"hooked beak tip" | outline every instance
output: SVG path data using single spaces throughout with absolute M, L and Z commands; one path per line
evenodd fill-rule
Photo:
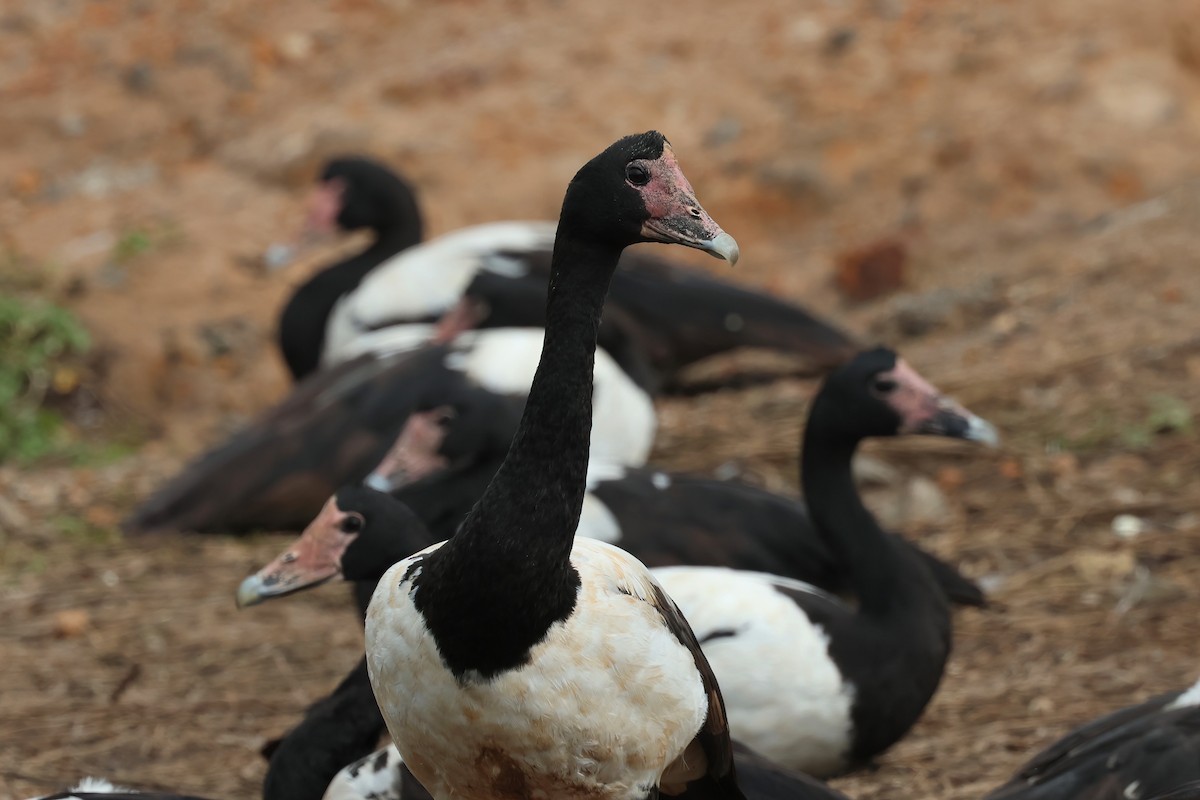
M 1000 439 L 997 429 L 992 424 L 977 416 L 972 415 L 969 419 L 967 429 L 963 438 L 982 443 L 992 448 L 999 447 Z
M 727 261 L 731 267 L 735 266 L 740 257 L 740 249 L 735 239 L 729 234 L 722 231 L 719 235 L 705 243 L 701 248 L 715 257 L 721 258 Z
M 363 479 L 363 485 L 374 490 L 382 492 L 390 492 L 392 487 L 390 482 L 386 476 L 378 472 L 373 472 Z
M 257 575 L 253 575 L 248 577 L 239 585 L 236 596 L 236 603 L 238 608 L 242 609 L 262 602 L 263 598 L 262 587 L 262 579 Z

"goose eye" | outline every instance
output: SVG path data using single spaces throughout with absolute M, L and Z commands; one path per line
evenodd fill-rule
M 636 186 L 643 186 L 649 183 L 650 179 L 650 173 L 644 166 L 638 163 L 631 163 L 626 166 L 626 177 L 629 182 Z
M 895 380 L 888 378 L 876 378 L 873 382 L 873 386 L 874 390 L 881 394 L 887 394 L 896 389 L 897 385 Z
M 359 514 L 353 513 L 348 515 L 341 521 L 339 526 L 341 531 L 348 534 L 353 534 L 361 531 L 365 523 L 364 518 Z

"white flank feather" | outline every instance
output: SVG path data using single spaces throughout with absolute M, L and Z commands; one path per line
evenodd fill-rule
M 652 572 L 690 621 L 722 689 L 731 730 L 738 739 L 779 764 L 822 774 L 835 773 L 846 766 L 852 738 L 851 708 L 855 689 L 845 682 L 828 652 L 829 639 L 823 628 L 813 623 L 793 601 L 774 589 L 778 586 L 820 595 L 825 593 L 802 582 L 766 574 L 715 567 L 667 567 Z M 733 632 L 704 642 L 705 636 L 716 631 Z
M 321 365 L 327 368 L 341 362 L 346 361 L 367 353 L 385 356 L 416 349 L 428 343 L 436 329 L 434 325 L 421 323 L 393 325 L 370 332 L 351 330 L 343 336 L 341 331 L 337 335 L 344 340 L 335 350 L 327 346 L 322 350 Z M 327 332 L 332 332 L 339 323 L 332 321 Z
M 637 386 L 606 352 L 597 349 L 594 368 L 593 409 L 590 457 L 592 462 L 638 466 L 644 464 L 652 448 L 657 422 L 651 397 Z M 482 387 L 499 394 L 528 394 L 541 354 L 545 331 L 535 328 L 504 328 L 465 334 L 455 342 L 461 344 L 447 360 L 447 366 L 464 372 Z
M 519 275 L 523 272 L 521 262 L 499 255 L 504 251 L 551 250 L 555 236 L 555 222 L 499 222 L 463 228 L 405 250 L 373 269 L 355 290 L 339 301 L 328 320 L 322 361 L 327 367 L 372 349 L 371 342 L 379 346 L 398 346 L 382 330 L 400 321 L 426 319 L 439 316 L 454 306 L 477 272 L 487 270 L 504 275 Z

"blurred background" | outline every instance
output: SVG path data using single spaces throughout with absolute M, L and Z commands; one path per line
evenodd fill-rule
M 857 334 L 898 348 L 921 373 L 1000 427 L 1005 446 L 996 454 L 910 441 L 869 448 L 880 466 L 868 485 L 872 509 L 989 587 L 993 607 L 957 613 L 956 649 L 941 690 L 915 732 L 883 757 L 879 771 L 834 782 L 853 797 L 976 797 L 1073 723 L 1194 679 L 1200 515 L 1194 416 L 1200 399 L 1200 159 L 1200 9 L 1193 0 L 954 3 L 914 0 L 659 4 L 562 0 L 327 0 L 123 0 L 8 0 L 0 11 L 0 592 L 5 622 L 0 628 L 0 797 L 22 797 L 91 773 L 219 797 L 257 797 L 265 764 L 257 751 L 353 665 L 360 635 L 343 592 L 333 588 L 238 615 L 231 596 L 241 577 L 279 551 L 282 537 L 122 539 L 115 523 L 184 462 L 284 396 L 289 384 L 274 342 L 278 311 L 295 286 L 355 239 L 330 244 L 281 272 L 262 268 L 267 247 L 295 235 L 316 170 L 332 154 L 368 152 L 401 170 L 417 186 L 430 235 L 486 220 L 554 218 L 575 169 L 618 136 L 655 127 L 669 137 L 704 206 L 743 247 L 735 279 L 802 303 Z M 790 381 L 661 402 L 656 465 L 683 470 L 731 469 L 773 488 L 794 492 L 796 439 L 812 382 Z M 672 250 L 670 257 L 722 272 L 724 264 Z M 726 362 L 697 368 L 719 376 Z

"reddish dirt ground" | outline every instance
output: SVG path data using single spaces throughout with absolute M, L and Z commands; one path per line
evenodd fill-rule
M 271 334 L 287 292 L 333 250 L 270 276 L 256 266 L 265 248 L 296 230 L 304 186 L 325 155 L 369 150 L 403 169 L 418 184 L 432 233 L 491 219 L 552 217 L 574 168 L 619 135 L 656 126 L 670 137 L 705 206 L 743 246 L 737 278 L 805 303 L 860 334 L 896 345 L 922 373 L 1002 429 L 999 452 L 910 441 L 868 448 L 894 471 L 869 497 L 888 519 L 991 587 L 992 608 L 957 614 L 955 652 L 941 689 L 919 726 L 870 771 L 833 782 L 854 798 L 976 798 L 1074 723 L 1195 679 L 1200 545 L 1194 412 L 1199 407 L 1200 199 L 1200 18 L 1193 0 L 948 3 L 902 0 L 807 4 L 662 4 L 460 0 L 435 6 L 399 0 L 219 2 L 15 1 L 0 10 L 0 291 L 56 300 L 80 314 L 98 345 L 84 388 L 98 401 L 72 420 L 71 435 L 83 442 L 134 441 L 135 450 L 109 463 L 0 465 L 0 596 L 7 623 L 1 627 L 0 798 L 23 798 L 89 774 L 220 798 L 257 797 L 265 764 L 256 751 L 354 663 L 361 636 L 337 586 L 237 614 L 231 596 L 239 580 L 283 546 L 283 537 L 120 539 L 115 520 L 181 464 L 287 391 Z M 770 386 L 662 402 L 657 464 L 701 471 L 731 464 L 771 486 L 794 491 L 795 444 L 809 383 L 786 380 Z M 838 256 L 882 239 L 902 243 L 908 256 L 902 292 L 852 305 L 832 285 Z M 1114 535 L 1113 520 L 1132 514 L 1145 530 L 1131 539 Z

